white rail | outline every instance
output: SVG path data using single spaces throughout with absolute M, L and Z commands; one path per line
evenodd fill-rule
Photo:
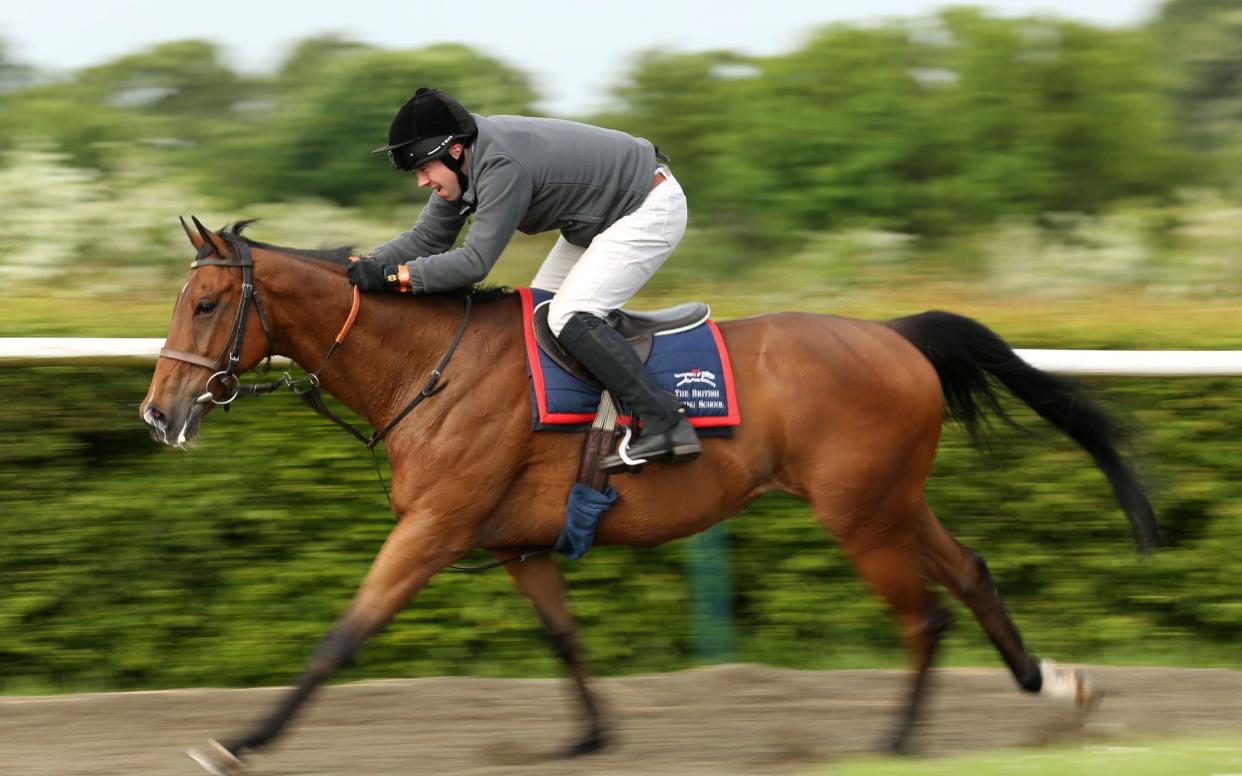
M 1018 355 L 1037 368 L 1051 372 L 1073 375 L 1159 376 L 1242 376 L 1242 351 L 1177 351 L 1047 350 L 1017 349 Z
M 51 361 L 102 358 L 126 358 L 155 359 L 163 345 L 163 339 L 145 338 L 0 338 L 0 359 L 11 360 Z
M 1242 376 L 1242 351 L 1189 351 L 1179 350 L 1157 351 L 1056 350 L 1018 349 L 1017 353 L 1030 364 L 1043 370 L 1071 375 L 1158 376 Z M 145 338 L 0 338 L 0 362 L 59 363 L 86 360 L 108 360 L 115 359 L 146 360 L 155 359 L 163 343 L 163 339 Z

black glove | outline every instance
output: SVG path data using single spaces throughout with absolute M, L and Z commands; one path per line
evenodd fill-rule
M 398 270 L 395 266 L 388 264 L 381 264 L 373 260 L 363 259 L 352 263 L 348 266 L 347 270 L 350 283 L 358 287 L 361 291 L 368 292 L 390 290 L 399 290 Z

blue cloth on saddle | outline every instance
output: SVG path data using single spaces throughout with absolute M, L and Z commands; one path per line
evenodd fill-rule
M 655 336 L 647 366 L 663 388 L 676 395 L 686 408 L 689 422 L 698 429 L 718 429 L 723 432 L 740 422 L 729 359 L 722 337 L 711 320 L 688 331 Z M 552 297 L 552 293 L 539 289 L 521 288 L 527 348 L 527 362 L 532 394 L 532 415 L 535 430 L 580 428 L 593 420 L 600 401 L 600 391 L 569 374 L 539 348 L 534 339 L 532 315 L 534 307 Z M 621 406 L 621 421 L 628 424 L 629 407 Z
M 566 523 L 555 545 L 555 550 L 570 559 L 576 560 L 584 556 L 592 545 L 596 529 L 605 512 L 618 499 L 618 493 L 609 485 L 602 493 L 582 483 L 576 483 L 572 486 L 566 509 Z

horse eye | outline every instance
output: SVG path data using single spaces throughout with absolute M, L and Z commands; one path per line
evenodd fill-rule
M 195 315 L 205 315 L 209 314 L 217 308 L 217 302 L 210 300 L 202 300 L 197 305 L 195 311 Z

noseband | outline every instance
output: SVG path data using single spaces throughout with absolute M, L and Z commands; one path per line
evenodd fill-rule
M 267 360 L 269 364 L 272 356 L 272 334 L 261 302 L 253 282 L 253 262 L 249 246 L 245 240 L 234 240 L 224 236 L 237 255 L 237 260 L 202 257 L 213 248 L 210 242 L 205 243 L 200 250 L 200 257 L 190 264 L 192 270 L 202 266 L 240 267 L 242 274 L 242 290 L 240 303 L 229 340 L 219 356 L 214 361 L 199 355 L 166 347 L 160 350 L 159 356 L 203 367 L 212 371 L 205 384 L 204 393 L 196 399 L 196 404 L 210 403 L 227 406 L 237 398 L 241 390 L 237 369 L 243 347 L 251 306 L 256 310 L 268 344 Z M 212 383 L 218 380 L 221 390 L 229 395 L 226 399 L 218 399 L 212 389 Z M 222 367 L 227 356 L 227 366 Z

